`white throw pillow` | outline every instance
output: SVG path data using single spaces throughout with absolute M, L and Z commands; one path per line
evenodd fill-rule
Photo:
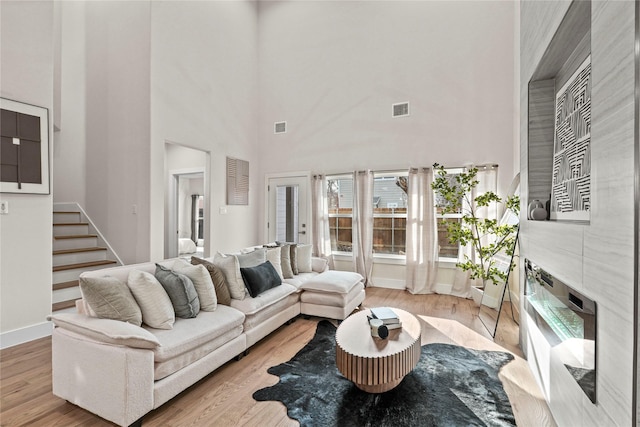
M 225 277 L 230 293 L 232 299 L 243 300 L 246 296 L 246 290 L 244 282 L 241 275 L 238 259 L 234 256 L 225 256 L 219 253 L 214 256 L 212 263 L 222 271 Z
M 283 274 L 281 262 L 281 247 L 276 247 L 272 248 L 267 248 L 266 256 L 266 260 L 271 263 L 281 279 L 284 279 Z
M 127 283 L 136 301 L 140 307 L 142 314 L 142 321 L 150 327 L 158 329 L 172 329 L 175 322 L 175 312 L 171 300 L 163 287 L 153 274 L 144 271 L 132 270 L 129 274 Z
M 204 311 L 215 311 L 217 307 L 217 298 L 214 285 L 210 275 L 206 268 L 202 265 L 193 265 L 182 259 L 180 259 L 175 261 L 172 269 L 178 272 L 184 274 L 192 280 L 200 301 L 200 309 Z
M 299 273 L 310 273 L 313 271 L 312 266 L 312 245 L 300 245 L 300 244 L 296 247 L 297 255 L 297 265 Z

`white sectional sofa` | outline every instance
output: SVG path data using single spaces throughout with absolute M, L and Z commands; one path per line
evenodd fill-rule
M 143 324 L 139 326 L 117 320 L 94 317 L 85 303 L 81 301 L 77 304 L 78 313 L 62 313 L 49 317 L 55 325 L 52 340 L 53 368 L 53 394 L 121 426 L 140 425 L 145 414 L 157 408 L 193 384 L 233 358 L 242 355 L 255 343 L 300 314 L 337 319 L 344 319 L 363 302 L 365 295 L 362 277 L 356 273 L 327 270 L 325 259 L 312 258 L 313 271 L 282 280 L 282 284 L 266 291 L 253 298 L 231 299 L 229 306 L 218 304 L 214 311 L 200 311 L 195 318 L 176 318 L 172 329 L 155 329 Z M 153 274 L 157 265 L 149 263 L 117 267 L 82 273 L 85 278 L 110 276 L 126 282 L 130 272 L 136 270 Z

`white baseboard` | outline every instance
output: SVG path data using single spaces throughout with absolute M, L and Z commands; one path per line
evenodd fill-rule
M 392 289 L 397 289 L 402 290 L 406 289 L 406 282 L 403 280 L 387 278 L 379 278 L 373 277 L 372 279 L 373 287 L 387 288 Z
M 52 333 L 53 326 L 51 322 L 42 322 L 42 323 L 6 332 L 0 334 L 0 349 L 3 349 L 11 347 L 51 335 Z

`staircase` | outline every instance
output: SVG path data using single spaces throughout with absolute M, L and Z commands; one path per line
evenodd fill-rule
M 54 204 L 53 219 L 53 265 L 52 312 L 74 311 L 76 300 L 81 298 L 78 277 L 82 272 L 123 264 L 103 238 L 81 208 L 77 204 L 67 203 L 65 204 Z

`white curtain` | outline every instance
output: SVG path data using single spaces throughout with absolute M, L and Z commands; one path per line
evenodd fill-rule
M 429 168 L 411 169 L 408 176 L 408 193 L 406 257 L 406 289 L 413 294 L 426 294 L 434 292 L 435 282 L 437 271 L 438 247 L 437 236 L 437 224 L 435 216 L 434 195 L 431 185 L 433 178 L 433 171 Z
M 362 275 L 365 279 L 365 286 L 371 285 L 371 277 L 373 262 L 373 173 L 370 171 L 360 171 L 355 173 L 354 191 L 355 193 L 353 209 L 353 254 L 354 270 Z
M 497 183 L 498 165 L 491 164 L 487 165 L 474 166 L 478 169 L 476 178 L 479 182 L 475 188 L 471 196 L 473 201 L 478 196 L 490 191 L 497 193 Z M 470 278 L 470 273 L 457 268 L 451 294 L 457 296 L 468 298 L 472 296 L 471 290 L 471 286 L 481 286 L 483 282 L 479 279 L 472 281 Z M 498 207 L 496 203 L 492 203 L 487 207 L 478 208 L 474 205 L 476 209 L 476 214 L 478 218 L 485 218 L 498 219 Z M 476 255 L 472 247 L 466 246 L 461 249 L 459 256 L 459 261 L 464 261 L 465 254 L 475 261 Z M 490 243 L 486 238 L 482 240 L 482 245 Z
M 333 268 L 333 264 L 330 234 L 328 210 L 327 187 L 327 181 L 325 175 L 314 175 L 312 178 L 312 218 L 314 234 L 313 239 L 313 251 L 315 256 L 322 257 L 328 259 L 330 268 Z
M 475 166 L 478 170 L 477 175 L 478 184 L 475 188 L 473 194 L 473 199 L 487 192 L 492 192 L 497 194 L 497 183 L 498 165 L 488 164 L 490 165 L 485 165 Z M 491 219 L 498 220 L 498 209 L 499 207 L 497 203 L 491 203 L 486 207 L 476 207 L 476 214 L 479 219 Z M 485 237 L 482 241 L 483 246 L 491 243 L 489 238 Z

